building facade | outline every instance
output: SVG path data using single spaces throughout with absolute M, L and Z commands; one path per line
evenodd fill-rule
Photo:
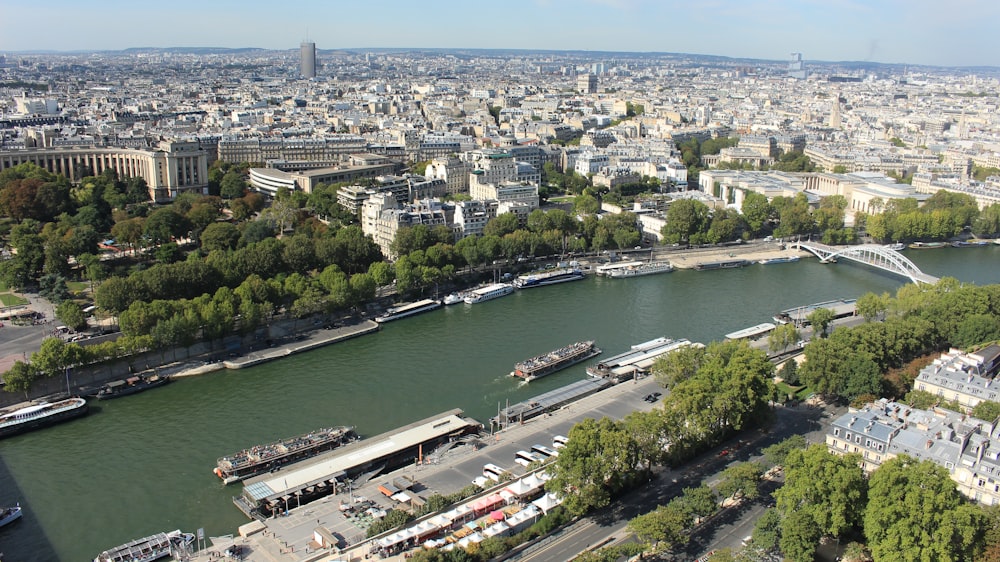
M 179 194 L 191 191 L 206 195 L 208 186 L 208 161 L 207 154 L 197 141 L 161 141 L 155 148 L 141 149 L 110 147 L 62 147 L 4 151 L 0 151 L 0 170 L 30 162 L 55 174 L 65 175 L 71 182 L 78 182 L 82 177 L 101 174 L 106 170 L 115 170 L 120 177 L 142 177 L 148 185 L 151 200 L 160 203 L 172 201 Z

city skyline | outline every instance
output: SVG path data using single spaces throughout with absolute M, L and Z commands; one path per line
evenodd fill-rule
M 0 6 L 9 21 L 44 21 L 44 33 L 32 25 L 9 26 L 0 38 L 0 52 L 77 51 L 120 50 L 130 48 L 215 47 L 293 50 L 305 39 L 315 42 L 318 50 L 404 48 L 559 50 L 626 52 L 674 52 L 772 60 L 786 60 L 791 52 L 801 52 L 805 61 L 856 61 L 944 66 L 999 66 L 1000 39 L 989 27 L 1000 15 L 1000 6 L 981 0 L 956 0 L 943 12 L 940 4 L 924 0 L 909 2 L 891 0 L 870 4 L 853 0 L 804 1 L 784 0 L 736 2 L 713 0 L 698 3 L 640 0 L 513 0 L 504 5 L 503 16 L 474 12 L 454 0 L 430 0 L 417 4 L 390 1 L 388 9 L 374 13 L 366 6 L 352 3 L 330 4 L 308 1 L 278 12 L 259 0 L 213 2 L 209 4 L 180 0 L 169 9 L 114 0 L 95 4 L 57 0 L 38 6 L 0 0 Z M 115 22 L 158 22 L 150 25 L 115 26 Z

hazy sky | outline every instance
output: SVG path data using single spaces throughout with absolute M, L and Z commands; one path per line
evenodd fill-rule
M 167 3 L 136 0 L 47 0 L 40 2 L 0 0 L 0 51 L 87 50 L 188 46 L 294 48 L 308 35 L 320 49 L 386 47 L 499 48 L 680 52 L 784 60 L 792 52 L 801 52 L 806 60 L 853 61 L 945 65 L 1000 65 L 999 1 L 993 0 L 557 0 L 394 0 L 352 1 L 175 0 Z

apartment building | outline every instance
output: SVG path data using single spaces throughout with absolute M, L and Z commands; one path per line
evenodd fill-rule
M 943 354 L 920 372 L 914 382 L 914 389 L 925 391 L 940 397 L 944 400 L 955 401 L 968 411 L 984 400 L 1000 402 L 1000 382 L 994 380 L 1000 370 L 1000 346 L 992 344 L 976 352 L 966 353 L 956 349 L 952 349 Z
M 839 455 L 853 453 L 860 455 L 862 468 L 870 473 L 887 461 L 901 455 L 907 455 L 920 461 L 928 460 L 945 468 L 961 493 L 967 497 L 984 505 L 1000 504 L 1000 434 L 996 423 L 941 409 L 921 410 L 885 399 L 881 399 L 860 409 L 854 409 L 835 420 L 827 431 L 826 444 L 831 453 Z

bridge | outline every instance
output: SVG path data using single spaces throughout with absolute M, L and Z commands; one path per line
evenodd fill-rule
M 805 250 L 815 255 L 823 262 L 830 262 L 840 258 L 846 259 L 874 267 L 888 272 L 906 277 L 914 283 L 934 284 L 938 282 L 938 278 L 922 272 L 914 263 L 898 252 L 877 244 L 866 244 L 839 248 L 815 242 L 794 242 L 790 246 Z

